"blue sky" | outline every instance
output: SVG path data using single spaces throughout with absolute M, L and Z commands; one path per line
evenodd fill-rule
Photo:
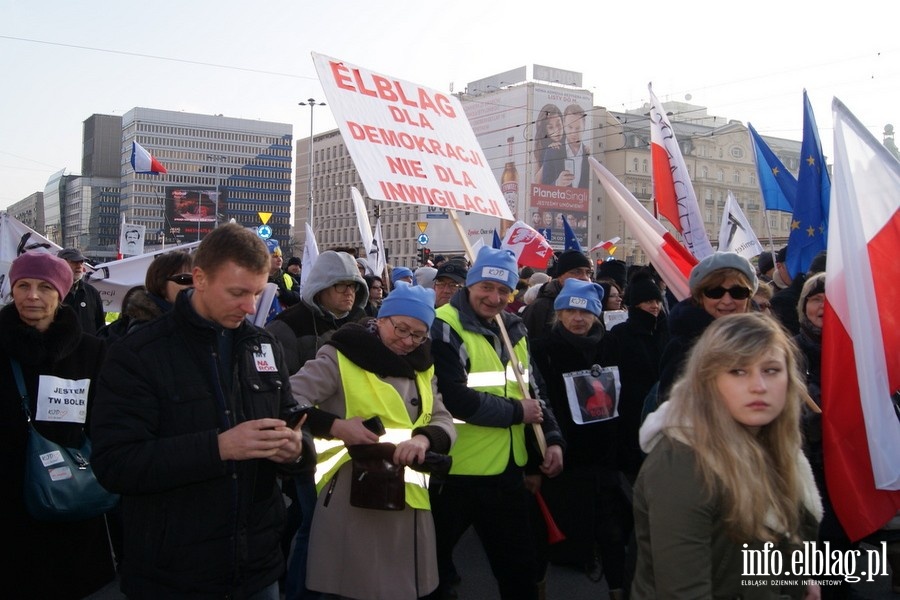
M 696 1 L 618 5 L 593 1 L 544 4 L 458 0 L 453 2 L 264 0 L 254 3 L 225 0 L 158 0 L 149 3 L 55 0 L 0 0 L 0 209 L 44 187 L 49 176 L 63 168 L 80 173 L 82 122 L 93 113 L 121 115 L 136 106 L 292 123 L 295 139 L 309 135 L 309 109 L 296 104 L 310 97 L 325 101 L 309 52 L 315 51 L 396 77 L 446 91 L 462 91 L 468 82 L 521 66 L 538 64 L 582 72 L 597 104 L 616 110 L 635 108 L 648 101 L 647 82 L 661 100 L 685 100 L 708 107 L 710 114 L 752 123 L 761 134 L 800 140 L 802 133 L 802 89 L 808 89 L 827 156 L 832 153 L 831 98 L 837 95 L 879 140 L 885 123 L 900 125 L 900 43 L 884 25 L 887 14 L 874 0 L 860 0 L 823 11 L 820 5 L 767 0 L 739 3 Z M 315 109 L 316 132 L 336 127 L 327 107 Z

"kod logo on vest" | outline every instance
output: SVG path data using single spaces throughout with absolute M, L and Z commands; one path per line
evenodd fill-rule
M 569 306 L 575 308 L 583 309 L 586 310 L 587 304 L 587 300 L 583 298 L 571 297 L 569 300 Z

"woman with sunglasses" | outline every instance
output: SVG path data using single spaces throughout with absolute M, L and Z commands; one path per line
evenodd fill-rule
M 157 256 L 151 263 L 145 275 L 145 285 L 141 288 L 134 288 L 128 292 L 123 300 L 121 313 L 118 319 L 100 330 L 96 336 L 108 339 L 111 342 L 122 337 L 135 328 L 171 310 L 179 292 L 192 286 L 192 257 L 188 252 L 174 251 Z
M 668 321 L 670 338 L 661 357 L 658 397 L 660 401 L 666 400 L 672 385 L 680 374 L 687 356 L 695 341 L 711 323 L 724 316 L 751 312 L 751 298 L 758 286 L 758 279 L 754 268 L 746 258 L 732 252 L 716 252 L 698 263 L 693 269 L 689 278 L 690 297 L 678 303 L 671 309 Z
M 343 325 L 291 379 L 293 394 L 301 406 L 313 406 L 308 424 L 316 440 L 318 463 L 315 477 L 318 496 L 310 535 L 306 588 L 339 597 L 363 599 L 389 598 L 412 600 L 425 596 L 437 587 L 438 577 L 434 526 L 430 510 L 426 475 L 411 468 L 449 450 L 457 432 L 437 390 L 428 332 L 435 317 L 434 290 L 399 282 L 381 304 L 377 318 Z M 394 504 L 362 507 L 357 494 L 364 483 L 354 457 L 360 452 L 379 453 L 389 471 L 399 468 L 404 482 L 376 486 L 377 496 L 399 487 L 405 499 Z

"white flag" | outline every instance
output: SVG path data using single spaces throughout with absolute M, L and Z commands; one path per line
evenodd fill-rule
M 314 232 L 309 223 L 306 223 L 306 238 L 303 251 L 301 267 L 301 288 L 302 288 L 319 254 L 317 243 Z
M 368 262 L 374 273 L 380 277 L 385 277 L 386 259 L 383 239 L 380 218 L 376 222 L 374 237 L 369 249 Z
M 33 230 L 4 211 L 0 215 L 0 303 L 5 302 L 11 291 L 7 276 L 12 262 L 16 257 L 28 251 L 42 250 L 51 253 L 55 256 L 61 248 L 42 235 Z
M 355 210 L 362 243 L 362 247 L 365 251 L 366 255 L 370 255 L 372 249 L 373 235 L 365 203 L 359 191 L 356 187 L 351 187 L 351 194 L 353 201 Z M 368 261 L 370 256 L 362 256 Z
M 142 225 L 128 224 L 123 222 L 121 230 L 119 244 L 120 252 L 123 256 L 131 256 L 143 254 L 146 227 Z
M 725 252 L 732 252 L 740 255 L 749 260 L 763 252 L 763 248 L 739 205 L 729 189 L 721 223 L 718 241 L 718 251 Z

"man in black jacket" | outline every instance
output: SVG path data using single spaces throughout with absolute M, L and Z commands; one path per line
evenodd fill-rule
M 202 241 L 194 257 L 193 288 L 181 292 L 172 311 L 117 342 L 101 374 L 91 428 L 94 445 L 93 462 L 98 478 L 106 488 L 122 495 L 124 540 L 121 590 L 130 598 L 195 597 L 278 598 L 278 580 L 285 567 L 280 542 L 286 512 L 276 475 L 301 468 L 302 440 L 298 425 L 293 429 L 286 425 L 295 406 L 280 344 L 268 332 L 249 323 L 244 317 L 255 312 L 256 299 L 266 285 L 270 257 L 263 242 L 252 232 L 236 224 L 219 226 Z
M 66 248 L 59 251 L 57 256 L 66 261 L 73 272 L 73 285 L 63 302 L 74 310 L 83 331 L 92 335 L 96 334 L 105 324 L 105 315 L 104 306 L 99 291 L 83 279 L 86 272 L 84 264 L 86 259 L 82 252 L 76 248 Z

